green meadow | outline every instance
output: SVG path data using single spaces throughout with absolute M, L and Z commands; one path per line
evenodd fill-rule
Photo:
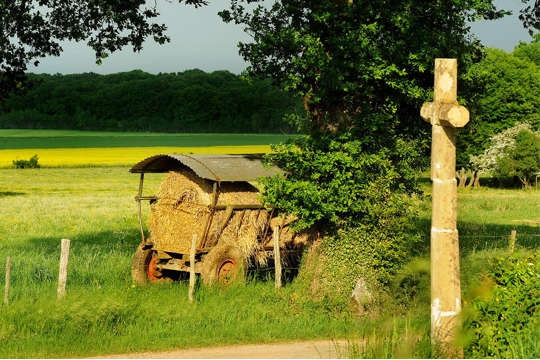
M 304 296 L 298 278 L 276 292 L 272 280 L 251 280 L 245 285 L 225 289 L 197 286 L 193 305 L 187 300 L 188 286 L 184 283 L 133 288 L 130 277 L 131 257 L 140 240 L 134 197 L 138 184 L 138 177 L 129 173 L 127 167 L 108 168 L 2 169 L 0 173 L 0 262 L 2 270 L 7 256 L 12 256 L 11 286 L 8 306 L 0 305 L 0 358 L 23 357 L 72 357 L 246 343 L 262 343 L 326 338 L 351 339 L 351 349 L 343 349 L 345 356 L 374 357 L 429 357 L 429 288 L 419 288 L 420 295 L 408 306 L 389 305 L 368 318 L 360 318 L 347 313 L 339 313 Z M 517 251 L 528 252 L 538 248 L 540 228 L 529 221 L 537 220 L 540 213 L 540 192 L 481 188 L 459 191 L 459 225 L 462 253 L 462 280 L 465 294 L 476 283 L 488 258 L 508 252 L 508 235 L 513 228 L 517 230 Z M 59 302 L 56 298 L 60 241 L 63 237 L 72 239 L 66 297 Z M 426 240 L 417 263 L 428 262 L 430 211 L 429 183 L 425 182 L 426 198 L 410 200 L 417 202 L 421 213 L 416 225 Z M 147 175 L 145 194 L 154 194 L 164 175 Z M 358 349 L 358 343 L 368 344 L 369 348 Z M 408 271 L 416 271 L 413 262 Z
M 105 132 L 62 130 L 17 130 L 1 129 L 0 134 L 0 149 L 41 149 L 64 148 L 99 148 L 122 147 L 162 147 L 166 146 L 183 147 L 234 146 L 263 145 L 284 142 L 290 136 L 281 134 L 194 134 L 122 132 Z

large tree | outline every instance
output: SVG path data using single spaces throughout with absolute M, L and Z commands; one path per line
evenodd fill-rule
M 250 65 L 246 71 L 252 76 L 271 77 L 283 87 L 297 93 L 305 99 L 305 107 L 309 113 L 306 130 L 314 132 L 352 131 L 357 139 L 365 139 L 366 143 L 387 142 L 388 138 L 400 134 L 416 135 L 422 123 L 418 121 L 418 108 L 428 98 L 432 84 L 432 68 L 435 57 L 457 57 L 463 74 L 471 63 L 478 62 L 482 56 L 482 47 L 470 33 L 470 22 L 480 18 L 495 19 L 507 15 L 507 11 L 497 9 L 492 0 L 463 0 L 441 1 L 408 0 L 404 1 L 378 0 L 363 1 L 351 0 L 318 1 L 308 0 L 280 0 L 270 6 L 262 0 L 232 0 L 230 9 L 220 13 L 224 20 L 243 24 L 254 41 L 239 44 L 241 54 Z M 535 26 L 532 15 L 537 14 L 537 7 L 528 6 L 522 15 L 529 26 Z
M 0 101 L 6 97 L 9 92 L 21 86 L 28 64 L 33 63 L 37 65 L 40 58 L 53 55 L 58 56 L 62 51 L 61 40 L 84 41 L 95 51 L 96 60 L 99 64 L 109 54 L 126 46 L 132 46 L 134 51 L 139 51 L 145 39 L 152 38 L 160 44 L 170 40 L 165 33 L 167 26 L 153 22 L 159 14 L 153 1 L 149 7 L 144 0 L 1 0 L 0 5 Z M 177 0 L 178 2 L 194 6 L 206 5 L 206 0 Z

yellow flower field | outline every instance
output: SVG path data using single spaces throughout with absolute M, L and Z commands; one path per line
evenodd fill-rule
M 4 168 L 13 167 L 12 160 L 28 159 L 36 153 L 39 157 L 39 164 L 44 167 L 71 167 L 91 165 L 98 166 L 132 165 L 148 157 L 159 154 L 182 153 L 205 154 L 233 154 L 256 153 L 265 153 L 270 152 L 270 145 L 250 145 L 248 146 L 224 146 L 202 147 L 135 147 L 113 148 L 67 148 L 45 149 L 18 149 L 0 150 L 0 168 Z

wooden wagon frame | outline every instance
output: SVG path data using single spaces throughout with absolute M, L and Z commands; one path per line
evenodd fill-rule
M 213 222 L 216 211 L 225 209 L 225 218 L 220 227 L 224 228 L 235 211 L 266 209 L 261 203 L 246 203 L 218 205 L 218 200 L 221 182 L 252 182 L 261 177 L 273 176 L 282 172 L 277 167 L 264 167 L 261 154 L 237 155 L 225 155 L 163 154 L 150 157 L 138 163 L 131 168 L 130 173 L 140 173 L 139 189 L 135 199 L 138 204 L 138 218 L 142 241 L 138 251 L 150 251 L 154 245 L 151 240 L 145 237 L 142 214 L 142 202 L 148 200 L 151 204 L 159 199 L 155 196 L 143 196 L 144 177 L 146 173 L 165 173 L 171 171 L 180 171 L 189 169 L 202 179 L 209 180 L 212 184 L 211 203 L 201 231 L 197 236 L 198 241 L 196 245 L 195 258 L 195 273 L 203 273 L 201 259 L 212 250 L 215 244 L 208 244 L 208 234 Z M 146 260 L 137 259 L 137 253 L 134 259 L 134 267 L 144 263 L 148 274 L 152 280 L 150 271 L 154 265 L 156 271 L 175 271 L 188 272 L 190 267 L 189 260 L 189 254 L 185 252 L 171 252 L 164 249 L 158 249 L 155 253 L 156 259 L 154 263 L 146 264 Z M 267 251 L 270 255 L 274 248 L 271 243 L 269 234 L 270 226 L 270 221 L 274 215 L 274 209 L 269 211 L 262 235 L 258 240 L 260 244 L 260 251 Z M 299 249 L 281 249 L 285 258 L 292 256 L 298 256 Z M 135 282 L 144 282 L 136 280 L 133 272 Z

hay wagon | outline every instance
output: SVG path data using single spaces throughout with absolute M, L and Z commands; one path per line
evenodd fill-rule
M 187 155 L 172 154 L 153 156 L 138 163 L 129 170 L 133 173 L 140 173 L 139 191 L 135 199 L 138 203 L 138 215 L 142 240 L 133 257 L 132 272 L 133 281 L 138 284 L 186 278 L 190 268 L 189 255 L 191 250 L 192 238 L 196 237 L 194 269 L 206 284 L 217 282 L 226 283 L 243 278 L 248 268 L 270 268 L 273 264 L 273 253 L 272 238 L 274 229 L 279 229 L 280 251 L 285 266 L 294 267 L 308 238 L 308 234 L 295 234 L 289 230 L 290 217 L 280 216 L 278 211 L 266 209 L 260 201 L 258 189 L 251 183 L 260 177 L 277 175 L 280 169 L 263 167 L 260 155 Z M 144 173 L 168 173 L 155 196 L 143 196 Z M 142 201 L 149 201 L 151 210 L 148 225 L 150 236 L 145 236 L 142 214 Z

